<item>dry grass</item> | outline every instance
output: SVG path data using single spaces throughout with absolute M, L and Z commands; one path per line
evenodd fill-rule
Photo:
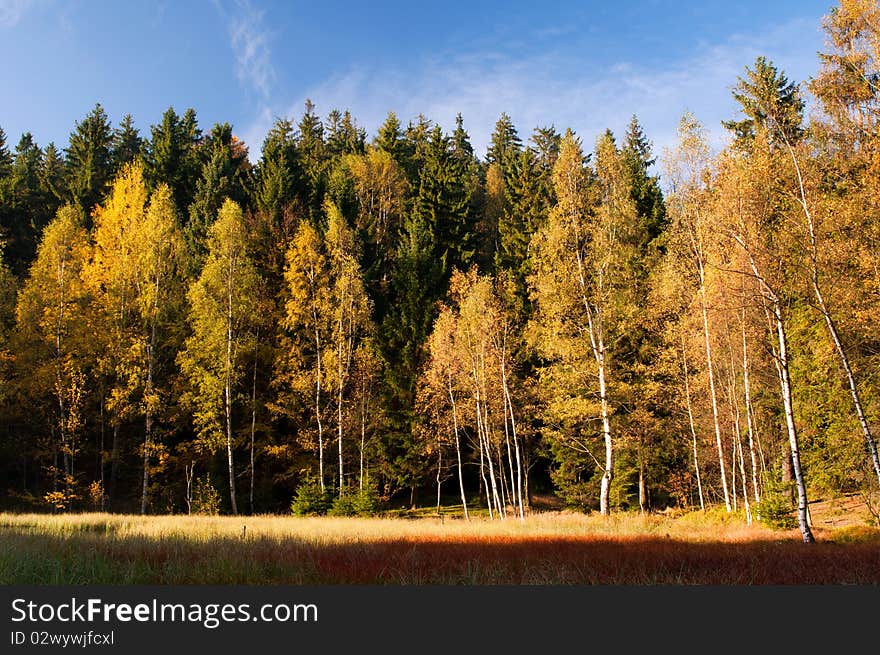
M 130 516 L 99 514 L 61 515 L 0 515 L 0 583 L 57 584 L 702 584 L 880 584 L 880 531 L 866 527 L 816 528 L 819 544 L 803 546 L 796 531 L 778 532 L 717 512 L 664 515 L 617 515 L 607 518 L 560 512 L 530 515 L 524 522 L 450 519 L 351 518 Z

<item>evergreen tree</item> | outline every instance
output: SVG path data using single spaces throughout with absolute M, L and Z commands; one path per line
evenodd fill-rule
M 435 235 L 435 253 L 446 280 L 454 268 L 464 269 L 468 267 L 475 253 L 473 241 L 473 221 L 467 186 L 467 172 L 461 160 L 453 156 L 449 137 L 444 135 L 440 126 L 435 126 L 431 131 L 420 178 L 419 190 L 414 202 L 414 211 Z M 433 291 L 439 295 L 443 290 L 435 288 Z
M 5 132 L 1 126 L 0 128 L 0 180 L 2 180 L 10 174 L 13 160 L 12 156 L 8 149 L 7 138 Z
M 745 77 L 739 77 L 736 88 L 733 93 L 734 98 L 740 105 L 745 118 L 739 121 L 731 120 L 722 122 L 724 127 L 734 133 L 737 141 L 742 144 L 747 144 L 754 139 L 757 130 L 774 135 L 773 140 L 796 142 L 803 134 L 801 127 L 804 104 L 800 96 L 798 84 L 792 82 L 769 61 L 762 55 L 755 60 L 754 69 L 745 68 Z
M 207 155 L 201 171 L 201 176 L 196 184 L 193 200 L 188 209 L 189 217 L 186 227 L 186 238 L 196 266 L 205 252 L 205 240 L 210 226 L 226 199 L 231 199 L 243 207 L 247 198 L 246 189 L 248 170 L 246 151 L 240 147 L 232 132 L 232 127 L 227 123 L 215 125 L 202 148 Z
M 264 140 L 261 157 L 256 174 L 255 203 L 258 209 L 268 215 L 272 223 L 277 224 L 285 207 L 292 201 L 301 176 L 297 159 L 296 144 L 293 125 L 288 119 L 278 119 Z
M 643 232 L 646 242 L 638 247 L 646 248 L 648 244 L 659 236 L 666 226 L 667 222 L 664 200 L 658 177 L 648 172 L 655 162 L 650 142 L 645 135 L 637 118 L 634 114 L 624 137 L 622 152 L 632 185 L 633 197 L 638 212 L 644 224 Z
M 374 143 L 376 147 L 386 152 L 393 157 L 398 164 L 403 165 L 407 160 L 406 145 L 400 121 L 392 110 L 388 114 L 385 120 L 378 130 Z
M 66 197 L 67 191 L 65 185 L 65 163 L 61 154 L 51 141 L 44 150 L 42 167 L 40 173 L 40 187 L 46 203 L 48 213 L 53 216 Z
M 502 113 L 496 124 L 490 139 L 490 144 L 487 151 L 486 159 L 487 163 L 498 163 L 507 178 L 512 172 L 518 154 L 522 147 L 522 142 L 514 125 L 508 114 Z
M 113 171 L 119 171 L 123 165 L 133 162 L 142 155 L 144 144 L 138 130 L 135 126 L 131 114 L 126 114 L 118 126 L 114 129 L 111 147 L 111 158 Z
M 5 253 L 11 269 L 17 275 L 22 276 L 35 256 L 38 240 L 46 221 L 51 215 L 45 215 L 46 207 L 40 181 L 43 164 L 43 154 L 29 133 L 24 133 L 15 149 L 15 155 L 5 187 L 5 209 L 0 216 L 3 220 L 1 237 L 7 241 Z
M 411 186 L 418 188 L 421 171 L 425 164 L 432 131 L 432 121 L 422 114 L 418 114 L 415 123 L 410 120 L 404 133 L 404 150 L 406 159 L 402 164 L 407 173 Z
M 366 136 L 365 130 L 357 125 L 348 109 L 344 113 L 334 108 L 330 113 L 327 120 L 327 134 L 326 141 L 327 149 L 332 157 L 336 157 L 346 154 L 362 154 L 365 148 Z
M 320 119 L 315 112 L 315 107 L 310 100 L 306 100 L 304 113 L 298 125 L 298 131 L 296 139 L 296 147 L 297 157 L 304 174 L 298 190 L 304 206 L 305 206 L 314 225 L 320 225 L 323 219 L 322 205 L 329 169 L 329 163 L 327 155 L 327 148 L 324 138 L 324 127 Z
M 79 207 L 89 227 L 89 217 L 94 206 L 102 200 L 113 175 L 111 155 L 111 146 L 113 134 L 109 120 L 101 104 L 96 104 L 93 110 L 81 121 L 76 123 L 75 130 L 71 133 L 65 155 L 67 167 L 67 184 L 73 203 Z
M 145 170 L 148 183 L 153 189 L 163 182 L 170 187 L 174 196 L 175 206 L 181 211 L 184 218 L 188 218 L 186 211 L 190 205 L 194 194 L 200 168 L 197 146 L 201 139 L 201 134 L 196 123 L 195 112 L 189 108 L 182 118 L 177 115 L 172 106 L 163 113 L 161 123 L 151 126 L 151 139 L 146 145 Z
M 456 116 L 456 127 L 451 138 L 451 144 L 453 155 L 465 162 L 469 162 L 474 159 L 474 152 L 468 132 L 464 128 L 462 115 L 459 112 Z
M 387 362 L 383 384 L 383 402 L 386 413 L 385 430 L 378 445 L 380 453 L 382 473 L 394 489 L 412 487 L 422 478 L 421 454 L 413 430 L 416 380 L 424 358 L 423 348 L 433 322 L 437 292 L 443 273 L 435 254 L 436 245 L 433 231 L 427 221 L 417 212 L 405 219 L 395 259 L 391 296 L 393 300 L 382 326 L 384 358 Z

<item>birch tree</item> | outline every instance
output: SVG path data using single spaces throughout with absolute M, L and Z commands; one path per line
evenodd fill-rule
M 233 201 L 227 199 L 223 204 L 216 220 L 209 229 L 207 255 L 201 274 L 189 287 L 189 322 L 192 332 L 178 358 L 181 368 L 192 386 L 187 398 L 194 410 L 193 417 L 200 438 L 214 449 L 225 448 L 231 512 L 238 515 L 236 496 L 234 454 L 234 407 L 239 383 L 245 374 L 242 364 L 253 334 L 251 326 L 255 319 L 255 302 L 261 282 L 247 251 L 247 239 L 241 208 Z
M 275 384 L 279 391 L 279 405 L 283 411 L 292 412 L 292 406 L 305 400 L 314 421 L 318 459 L 318 476 L 322 492 L 325 488 L 325 470 L 324 453 L 325 447 L 324 424 L 327 401 L 325 394 L 328 385 L 327 381 L 326 350 L 332 342 L 330 335 L 332 328 L 329 264 L 323 250 L 319 234 L 312 225 L 304 221 L 299 226 L 287 252 L 285 274 L 286 289 L 284 311 L 281 324 L 286 332 L 281 344 L 281 352 Z
M 611 423 L 613 411 L 610 384 L 613 374 L 613 345 L 623 318 L 630 309 L 627 305 L 629 238 L 636 216 L 630 190 L 624 182 L 623 161 L 609 133 L 597 142 L 597 162 L 595 171 L 588 168 L 578 139 L 569 131 L 563 138 L 553 174 L 557 203 L 551 212 L 546 226 L 537 232 L 532 244 L 534 255 L 532 286 L 536 310 L 537 346 L 550 363 L 549 376 L 566 376 L 575 386 L 572 400 L 596 397 L 599 403 L 597 420 L 604 453 L 601 459 L 595 456 L 586 440 L 576 439 L 572 447 L 584 449 L 602 473 L 600 488 L 600 513 L 610 514 L 609 492 L 614 473 L 614 441 Z
M 87 346 L 88 330 L 87 317 L 88 291 L 82 276 L 89 257 L 89 247 L 78 209 L 66 204 L 46 227 L 37 251 L 37 256 L 18 296 L 14 339 L 20 356 L 16 364 L 26 377 L 32 392 L 49 400 L 52 461 L 48 468 L 53 481 L 52 494 L 45 497 L 49 503 L 67 509 L 77 496 L 77 478 L 76 459 L 80 446 L 86 367 L 89 360 Z

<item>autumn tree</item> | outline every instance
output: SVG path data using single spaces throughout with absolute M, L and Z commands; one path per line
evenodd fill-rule
M 569 130 L 563 139 L 553 175 L 557 201 L 544 228 L 533 238 L 534 260 L 531 282 L 536 314 L 534 324 L 537 346 L 548 362 L 544 374 L 556 397 L 547 409 L 553 415 L 562 414 L 575 421 L 563 429 L 571 434 L 552 434 L 565 449 L 572 448 L 587 453 L 601 471 L 600 510 L 603 515 L 610 513 L 609 492 L 614 473 L 614 443 L 611 421 L 614 410 L 609 385 L 613 377 L 612 345 L 631 308 L 626 290 L 632 281 L 627 265 L 636 213 L 629 189 L 622 176 L 623 161 L 611 135 L 606 133 L 597 143 L 597 162 L 595 170 L 588 168 L 578 139 Z M 602 461 L 592 455 L 591 412 L 587 399 L 594 394 L 599 398 L 598 421 L 604 453 Z M 584 437 L 575 432 L 590 430 Z
M 233 200 L 226 200 L 222 206 L 216 220 L 209 230 L 207 254 L 201 273 L 189 288 L 189 322 L 192 332 L 178 358 L 181 369 L 190 381 L 191 389 L 188 400 L 193 407 L 193 417 L 200 438 L 212 449 L 225 446 L 231 508 L 232 514 L 237 514 L 234 456 L 234 409 L 238 385 L 243 377 L 242 362 L 251 345 L 252 333 L 251 326 L 258 319 L 255 304 L 261 282 L 247 251 L 247 238 L 241 209 Z
M 49 504 L 66 509 L 77 496 L 78 474 L 76 463 L 81 444 L 88 363 L 88 330 L 87 317 L 88 292 L 81 276 L 88 259 L 90 249 L 77 207 L 66 205 L 59 210 L 55 218 L 46 228 L 37 252 L 37 257 L 19 294 L 16 310 L 15 350 L 19 353 L 16 364 L 23 376 L 22 381 L 35 399 L 46 399 L 49 424 L 51 461 L 48 468 L 52 481 L 52 490 L 44 497 Z

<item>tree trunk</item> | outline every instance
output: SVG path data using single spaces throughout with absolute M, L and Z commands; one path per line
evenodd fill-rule
M 152 399 L 154 380 L 155 354 L 157 331 L 155 320 L 151 327 L 150 342 L 147 349 L 148 367 L 145 395 L 147 401 L 145 405 L 145 428 L 143 462 L 143 480 L 141 506 L 141 514 L 145 515 L 147 511 L 149 476 L 149 458 L 152 445 L 153 419 Z
M 510 394 L 506 371 L 506 332 L 505 332 L 501 366 L 502 380 L 502 389 L 504 397 L 505 415 L 505 422 L 507 418 L 509 412 L 510 428 L 514 446 L 516 462 L 516 472 L 515 479 L 516 485 L 514 493 L 520 519 L 524 521 L 524 514 L 522 484 L 522 468 L 520 450 L 516 430 L 516 424 L 513 405 Z M 510 447 L 508 442 L 508 456 Z
M 701 261 L 699 267 L 701 285 L 700 291 L 704 338 L 708 377 L 710 390 L 710 396 L 719 462 L 722 486 L 727 513 L 731 512 L 731 501 L 726 478 L 726 471 L 718 413 L 717 396 L 715 386 L 713 357 L 711 347 L 705 286 L 703 281 L 704 273 Z
M 826 305 L 816 280 L 814 279 L 813 288 L 821 312 L 833 341 L 841 363 L 846 375 L 850 392 L 862 432 L 866 442 L 875 474 L 880 485 L 880 459 L 877 445 L 869 425 L 863 408 L 860 394 L 855 377 L 835 323 Z
M 795 478 L 798 498 L 798 521 L 804 543 L 811 543 L 815 540 L 810 528 L 807 514 L 808 510 L 807 492 L 800 462 L 798 437 L 794 417 L 788 363 L 788 351 L 787 340 L 782 317 L 781 309 L 778 302 L 774 298 L 773 311 L 776 322 L 777 335 L 779 346 L 779 353 L 781 377 L 781 388 L 787 429 L 791 454 L 792 470 Z
M 255 445 L 256 402 L 257 361 L 255 354 L 253 379 L 252 384 L 252 416 L 250 436 L 250 470 L 249 503 L 250 515 L 254 514 L 255 459 L 254 455 Z
M 599 365 L 599 380 L 601 409 L 602 427 L 605 449 L 605 464 L 603 476 L 601 481 L 600 498 L 600 513 L 605 516 L 610 515 L 610 505 L 609 498 L 610 488 L 613 476 L 613 455 L 608 400 L 606 386 L 604 354 L 604 344 L 600 344 L 602 355 Z
M 101 491 L 100 508 L 101 512 L 105 511 L 105 501 L 107 497 L 105 483 L 104 459 L 105 441 L 104 400 L 103 385 L 100 402 L 100 438 L 99 457 L 98 461 L 99 467 L 99 476 Z M 24 477 L 26 481 L 26 470 Z
M 111 450 L 110 492 L 109 497 L 111 511 L 112 509 L 114 500 L 116 495 L 116 491 L 118 470 L 118 461 L 119 457 L 118 450 L 118 424 L 114 421 L 113 426 Z
M 701 480 L 698 455 L 697 440 L 690 397 L 689 382 L 684 336 L 682 334 L 682 346 L 686 404 L 692 441 L 695 471 L 701 510 L 705 510 L 705 506 Z
M 441 445 L 438 432 L 438 461 L 436 479 L 436 507 L 438 516 L 441 516 L 441 486 L 442 464 L 442 445 Z
M 458 469 L 458 473 L 459 485 L 464 515 L 465 519 L 469 522 L 469 517 L 464 485 L 458 424 L 457 413 L 457 408 L 451 382 L 451 375 L 448 379 L 448 390 L 453 412 L 453 421 L 455 445 Z
M 343 380 L 342 363 L 341 359 L 342 355 L 342 348 L 340 343 L 338 350 L 339 361 L 338 366 L 338 381 L 337 404 L 337 427 L 338 449 L 338 473 L 339 495 L 341 498 L 344 494 L 343 446 Z
M 324 471 L 324 461 L 323 428 L 321 418 L 320 400 L 321 396 L 321 382 L 322 370 L 321 347 L 320 333 L 317 326 L 317 316 L 313 308 L 313 319 L 315 323 L 316 365 L 315 411 L 318 431 L 319 461 L 319 478 L 321 491 L 325 492 Z
M 231 276 L 229 290 L 227 324 L 227 347 L 225 367 L 224 402 L 226 429 L 226 444 L 231 508 L 233 515 L 238 515 L 235 488 L 235 478 L 233 456 L 232 411 L 232 350 L 233 346 L 232 323 L 232 305 Z
M 359 489 L 363 491 L 364 475 L 364 462 L 365 440 L 365 427 L 366 423 L 365 414 L 366 407 L 365 406 L 366 390 L 365 387 L 362 391 L 360 400 L 361 402 L 360 420 L 361 426 L 361 434 L 359 456 Z
M 748 347 L 745 326 L 745 304 L 742 309 L 741 327 L 742 337 L 743 360 L 742 364 L 743 370 L 744 395 L 748 435 L 748 439 L 752 471 L 752 480 L 754 499 L 756 503 L 760 503 L 760 492 L 758 482 L 757 469 L 758 469 L 755 445 L 755 426 L 751 401 L 750 382 L 750 368 L 748 354 Z

